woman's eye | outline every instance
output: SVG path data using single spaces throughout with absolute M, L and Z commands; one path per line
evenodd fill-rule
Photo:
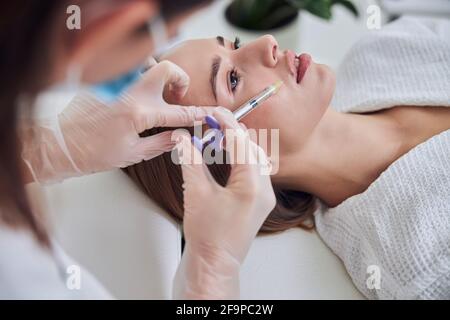
M 239 76 L 235 70 L 233 70 L 230 74 L 230 82 L 231 90 L 234 92 L 236 88 L 239 83 Z

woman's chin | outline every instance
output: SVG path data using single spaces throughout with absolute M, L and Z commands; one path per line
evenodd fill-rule
M 320 87 L 320 95 L 322 98 L 321 104 L 323 104 L 326 110 L 331 102 L 335 89 L 336 85 L 336 79 L 335 72 L 328 65 L 322 64 L 316 64 L 317 71 L 318 75 L 318 84 Z
M 320 80 L 328 83 L 328 82 L 334 86 L 335 82 L 335 73 L 333 69 L 329 66 L 325 64 L 315 64 L 317 69 L 318 75 L 319 73 L 319 78 Z

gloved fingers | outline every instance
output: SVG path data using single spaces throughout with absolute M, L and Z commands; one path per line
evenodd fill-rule
M 262 148 L 252 140 L 250 138 L 248 146 L 249 148 L 249 166 L 238 166 L 233 169 L 231 173 L 229 182 L 232 187 L 241 188 L 241 181 L 246 181 L 243 183 L 247 185 L 248 195 L 256 197 L 259 209 L 255 218 L 258 218 L 257 223 L 258 229 L 255 229 L 255 234 L 266 218 L 276 205 L 276 199 L 270 177 L 272 169 L 272 165 L 263 148 Z
M 270 160 L 267 156 L 264 150 L 247 135 L 246 137 L 237 136 L 232 138 L 235 139 L 237 147 L 236 153 L 245 153 L 242 155 L 239 154 L 235 156 L 236 162 L 232 166 L 228 185 L 231 186 L 234 182 L 245 183 L 249 189 L 260 186 L 264 183 L 270 183 L 270 176 L 272 169 L 272 164 Z
M 164 103 L 164 106 L 159 108 L 153 109 L 147 106 L 137 105 L 127 111 L 130 112 L 134 126 L 139 134 L 140 133 L 148 129 L 155 127 L 190 127 L 194 125 L 196 121 L 200 121 L 203 123 L 205 117 L 212 114 L 217 107 L 203 106 L 195 107 L 197 106 L 191 106 L 171 105 Z
M 178 101 L 187 91 L 189 84 L 189 77 L 180 67 L 168 61 L 164 61 L 157 64 L 143 74 L 143 78 L 131 88 L 127 93 L 123 95 L 123 100 L 125 104 L 133 107 L 129 109 L 132 113 L 135 126 L 140 132 L 153 127 L 169 127 L 192 126 L 196 120 L 202 120 L 207 115 L 212 113 L 213 108 L 188 106 L 190 107 L 167 104 L 162 97 L 164 88 L 168 87 L 172 94 L 176 95 Z
M 272 168 L 272 164 L 264 149 L 258 145 L 258 140 L 256 134 L 249 134 L 250 143 L 249 148 L 254 151 L 249 153 L 250 158 L 248 163 L 256 163 L 259 167 L 259 171 L 265 175 L 270 175 Z M 242 123 L 238 124 L 245 130 L 247 130 L 246 124 Z
M 185 202 L 186 204 L 186 199 L 195 199 L 205 197 L 207 197 L 211 191 L 211 188 L 214 188 L 218 186 L 205 164 L 203 160 L 202 155 L 199 150 L 194 147 L 190 140 L 190 136 L 188 132 L 180 133 L 182 130 L 177 130 L 173 137 L 177 142 L 176 148 L 181 165 L 182 171 Z
M 262 175 L 267 171 L 266 167 L 271 165 L 263 149 L 251 140 L 245 125 L 238 123 L 235 119 L 232 113 L 225 109 L 220 108 L 213 113 L 225 134 L 225 149 L 229 152 L 229 157 L 232 162 L 232 167 L 227 187 L 239 189 L 250 193 L 257 189 L 262 180 L 270 180 L 269 178 L 265 179 Z
M 239 153 L 234 156 L 234 162 L 231 167 L 231 171 L 227 185 L 228 188 L 243 191 L 243 193 L 253 196 L 258 188 L 260 178 L 260 174 L 258 170 L 258 166 L 256 164 L 256 159 L 255 152 L 257 145 L 249 139 L 248 135 L 246 136 L 242 135 L 238 135 L 233 137 L 236 143 L 235 153 Z M 241 155 L 244 151 L 245 153 Z
M 164 89 L 168 89 L 173 96 L 177 99 L 180 99 L 184 96 L 188 89 L 190 81 L 189 76 L 180 67 L 173 63 L 168 61 L 162 61 L 154 66 L 142 75 L 142 79 L 134 86 L 130 89 L 129 94 L 134 95 L 138 95 L 144 92 L 151 93 L 153 97 L 156 93 L 162 99 Z
M 212 114 L 217 107 L 198 106 L 200 107 L 192 106 L 169 105 L 169 103 L 166 107 L 153 111 L 149 110 L 147 113 L 147 127 L 188 127 L 193 126 L 195 121 L 202 121 L 208 115 Z
M 224 108 L 218 108 L 213 115 L 217 121 L 220 125 L 220 128 L 224 134 L 224 148 L 228 151 L 230 158 L 232 162 L 232 167 L 236 164 L 240 164 L 246 167 L 249 163 L 249 146 L 250 138 L 248 132 L 245 127 L 238 123 L 231 112 Z
M 216 109 L 213 114 L 214 119 L 220 125 L 220 129 L 224 135 L 224 148 L 229 152 L 232 159 L 232 163 L 235 163 L 235 156 L 238 154 L 234 151 L 241 149 L 245 150 L 245 141 L 248 137 L 247 130 L 242 127 L 236 120 L 232 112 L 227 109 L 221 107 Z M 235 139 L 238 135 L 242 139 Z M 241 159 L 240 163 L 241 162 L 246 162 Z M 212 124 L 208 123 L 210 126 Z
M 235 143 L 237 148 L 241 148 L 246 151 L 246 162 L 250 164 L 266 165 L 269 161 L 267 156 L 263 149 L 259 147 L 257 143 L 256 136 L 251 136 L 248 132 L 247 128 L 244 123 L 239 123 L 236 121 L 232 112 L 227 109 L 219 107 L 213 112 L 213 115 L 219 123 L 223 132 L 227 129 L 232 129 L 231 133 L 233 138 L 236 134 L 237 138 L 235 141 L 228 141 L 228 149 L 231 143 Z M 227 148 L 227 144 L 225 144 L 225 148 Z M 226 138 L 226 131 L 225 135 Z
M 240 130 L 244 129 L 243 128 L 236 120 L 232 112 L 229 110 L 223 107 L 218 107 L 214 110 L 213 115 L 214 117 L 220 125 L 222 131 L 224 131 L 227 129 Z
M 157 61 L 151 56 L 149 56 L 146 60 L 143 66 L 143 68 L 141 72 L 144 73 L 146 72 L 156 65 L 157 65 Z
M 160 133 L 146 137 L 140 138 L 137 148 L 139 148 L 135 154 L 138 159 L 148 160 L 170 151 L 174 148 L 176 143 L 171 138 L 173 131 L 167 131 Z

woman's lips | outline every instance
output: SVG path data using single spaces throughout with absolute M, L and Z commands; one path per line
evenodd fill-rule
M 296 54 L 290 50 L 286 50 L 286 57 L 287 59 L 290 72 L 295 79 L 298 84 L 300 84 L 306 72 L 312 61 L 312 59 L 310 55 L 305 53 L 298 56 L 294 55 Z
M 307 70 L 311 63 L 312 59 L 310 55 L 305 53 L 295 58 L 295 64 L 297 68 L 297 75 L 296 79 L 298 84 L 300 84 Z

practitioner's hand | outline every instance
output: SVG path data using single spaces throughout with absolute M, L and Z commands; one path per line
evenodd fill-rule
M 212 109 L 203 107 L 185 107 L 166 103 L 163 98 L 164 90 L 177 98 L 183 97 L 188 88 L 189 78 L 181 68 L 170 62 L 164 61 L 154 66 L 142 75 L 141 79 L 135 84 L 113 105 L 105 105 L 90 94 L 78 95 L 57 118 L 48 120 L 44 125 L 37 125 L 27 131 L 35 134 L 23 134 L 23 150 L 22 157 L 36 180 L 43 182 L 54 180 L 132 165 L 141 161 L 150 159 L 172 149 L 175 145 L 171 140 L 171 132 L 166 132 L 142 138 L 138 135 L 143 131 L 155 127 L 169 127 L 192 126 L 195 120 L 202 119 Z
M 261 148 L 251 141 L 246 130 L 237 123 L 230 111 L 221 109 L 213 114 L 219 122 L 222 130 L 226 130 L 225 139 L 227 149 L 233 142 L 236 150 L 247 150 L 247 162 L 240 164 L 233 164 L 227 185 L 223 187 L 216 183 L 204 163 L 195 163 L 197 159 L 202 159 L 201 155 L 197 149 L 193 147 L 189 139 L 182 135 L 178 146 L 182 151 L 182 170 L 184 182 L 184 220 L 183 224 L 186 243 L 185 251 L 177 275 L 177 281 L 175 285 L 175 294 L 177 298 L 237 298 L 239 294 L 239 270 L 251 244 L 262 224 L 275 205 L 275 197 L 269 175 L 261 173 L 266 165 L 270 165 L 264 152 Z

